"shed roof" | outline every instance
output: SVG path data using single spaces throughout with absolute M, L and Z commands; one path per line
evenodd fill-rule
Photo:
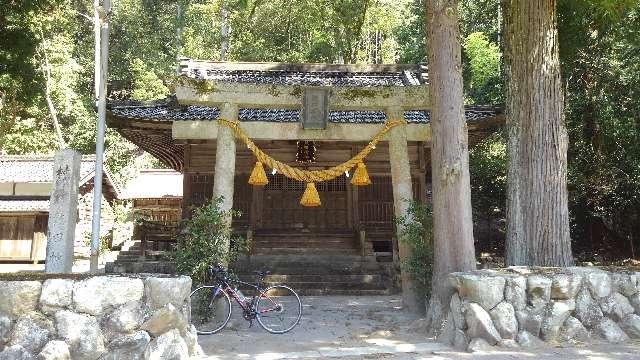
M 121 199 L 138 199 L 177 198 L 181 198 L 183 194 L 183 175 L 176 171 L 168 169 L 144 169 L 134 178 L 129 181 L 122 195 Z
M 53 184 L 53 177 L 54 155 L 0 155 L 0 183 L 28 183 Z M 48 211 L 48 200 L 41 198 L 41 194 L 33 195 L 38 197 L 29 198 L 29 194 L 23 194 L 19 196 L 6 195 L 2 197 L 3 205 L 0 211 L 26 211 L 32 208 L 36 211 Z M 82 156 L 80 167 L 80 177 L 79 186 L 82 191 L 88 191 L 93 188 L 93 184 L 95 173 L 95 156 L 90 155 L 88 156 Z M 120 190 L 117 184 L 113 179 L 108 169 L 104 168 L 102 181 L 103 185 L 103 191 L 107 200 L 112 201 L 118 198 Z
M 4 213 L 9 212 L 18 213 L 49 212 L 49 199 L 0 199 L 0 213 Z
M 53 155 L 2 155 L 0 158 L 0 182 L 48 183 L 52 183 L 53 179 Z M 95 172 L 95 156 L 83 156 L 80 165 L 80 178 L 84 180 Z

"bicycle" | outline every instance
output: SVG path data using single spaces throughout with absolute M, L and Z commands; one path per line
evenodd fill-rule
M 263 287 L 264 277 L 270 273 L 263 271 L 256 272 L 259 281 L 253 284 L 234 279 L 230 279 L 222 266 L 218 265 L 208 267 L 208 272 L 217 284 L 200 286 L 190 293 L 191 305 L 191 321 L 199 334 L 206 335 L 215 334 L 224 328 L 230 320 L 232 308 L 232 297 L 243 310 L 243 318 L 253 324 L 253 318 L 267 331 L 274 334 L 283 334 L 290 331 L 299 323 L 302 313 L 302 304 L 300 299 L 293 289 L 285 285 L 275 285 L 267 287 Z M 237 285 L 244 285 L 254 289 L 256 294 L 250 298 L 244 296 L 241 291 L 237 289 Z

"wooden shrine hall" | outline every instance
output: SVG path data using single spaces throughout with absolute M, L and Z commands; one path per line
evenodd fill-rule
M 416 65 L 353 65 L 213 62 L 184 59 L 180 62 L 179 82 L 172 97 L 154 102 L 110 102 L 108 125 L 118 130 L 123 136 L 183 174 L 183 216 L 189 216 L 190 210 L 216 196 L 224 196 L 223 208 L 240 210 L 244 214 L 233 222 L 233 230 L 248 233 L 253 239 L 252 254 L 347 255 L 371 257 L 375 254 L 390 260 L 394 249 L 394 216 L 402 216 L 406 211 L 408 198 L 426 202 L 429 193 L 430 151 L 429 101 L 426 68 Z M 371 183 L 367 186 L 354 186 L 351 182 L 357 166 L 328 181 L 314 181 L 321 205 L 312 207 L 301 206 L 300 199 L 307 185 L 263 164 L 268 182 L 263 186 L 251 186 L 248 181 L 256 165 L 255 147 L 286 166 L 309 172 L 329 169 L 356 156 L 392 121 L 394 126 L 384 134 L 363 161 Z M 499 111 L 491 107 L 469 107 L 465 111 L 471 145 L 505 121 Z M 238 130 L 252 141 L 254 148 L 238 138 Z

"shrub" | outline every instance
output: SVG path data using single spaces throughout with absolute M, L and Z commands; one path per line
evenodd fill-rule
M 192 217 L 184 222 L 182 231 L 178 237 L 178 242 L 173 255 L 178 273 L 188 275 L 192 277 L 194 284 L 203 284 L 207 278 L 207 266 L 220 263 L 225 264 L 233 263 L 241 252 L 246 251 L 247 244 L 244 238 L 232 234 L 225 224 L 225 217 L 230 216 L 235 217 L 240 216 L 239 212 L 232 210 L 230 214 L 225 212 L 220 209 L 222 198 L 217 198 L 206 204 L 193 210 Z M 226 241 L 230 237 L 230 245 L 227 250 Z
M 411 201 L 407 216 L 396 220 L 396 225 L 402 229 L 400 236 L 400 241 L 409 246 L 410 252 L 410 256 L 401 263 L 402 271 L 407 273 L 415 285 L 418 293 L 426 297 L 430 296 L 433 258 L 432 212 L 430 206 L 415 201 Z

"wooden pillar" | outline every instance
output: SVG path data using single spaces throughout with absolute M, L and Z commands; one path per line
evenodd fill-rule
M 228 212 L 233 208 L 234 182 L 235 174 L 236 150 L 235 136 L 233 130 L 227 126 L 218 124 L 218 131 L 213 191 L 213 198 L 222 197 L 221 210 Z M 237 105 L 227 103 L 222 106 L 220 116 L 222 119 L 231 120 L 237 120 L 238 116 L 238 110 Z M 226 224 L 230 235 L 232 219 L 230 213 L 226 220 Z M 227 246 L 228 248 L 230 238 L 227 238 Z
M 406 127 L 406 123 L 392 129 L 389 133 L 388 137 L 389 145 L 389 154 L 393 192 L 394 202 L 394 213 L 396 218 L 402 218 L 407 216 L 410 203 L 413 197 L 412 190 L 412 182 L 408 150 Z M 401 275 L 403 304 L 404 308 L 411 312 L 418 313 L 424 313 L 424 299 L 419 297 L 414 285 L 406 273 L 402 271 Z M 396 236 L 398 240 L 399 259 L 401 262 L 407 259 L 410 255 L 410 247 L 405 244 L 401 239 L 401 235 L 404 229 L 398 226 Z M 387 118 L 391 120 L 404 120 L 403 113 L 399 107 L 396 107 L 387 109 Z

